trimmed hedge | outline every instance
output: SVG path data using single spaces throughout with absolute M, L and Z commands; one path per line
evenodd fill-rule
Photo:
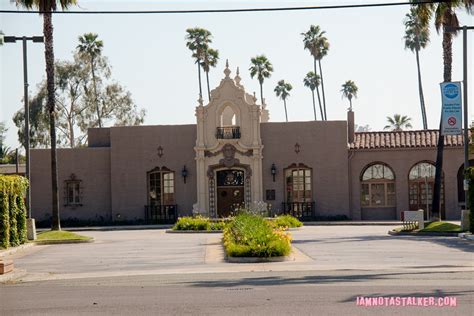
M 26 190 L 28 186 L 28 182 L 26 178 L 14 175 L 0 175 L 0 247 L 7 248 L 10 246 L 17 246 L 26 242 L 27 238 L 26 207 L 24 201 Z
M 208 217 L 198 216 L 192 217 L 180 217 L 172 229 L 174 230 L 187 231 L 210 231 L 221 230 L 225 227 L 225 222 L 221 220 L 217 221 L 211 221 Z
M 471 233 L 474 233 L 474 168 L 470 167 L 467 171 L 467 177 L 469 181 L 468 202 L 468 207 L 470 211 L 469 214 L 469 218 L 470 226 L 469 224 L 470 229 L 469 229 Z

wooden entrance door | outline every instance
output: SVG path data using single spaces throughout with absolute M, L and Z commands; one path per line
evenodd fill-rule
M 243 187 L 226 187 L 222 188 L 218 188 L 217 192 L 218 196 L 218 217 L 229 217 L 234 210 L 241 208 L 244 204 L 244 192 Z
M 230 216 L 232 212 L 239 208 L 244 206 L 244 171 L 240 170 L 232 169 L 217 171 L 217 215 L 220 217 L 226 217 Z

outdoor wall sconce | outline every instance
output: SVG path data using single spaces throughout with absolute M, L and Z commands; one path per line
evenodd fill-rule
M 272 163 L 271 168 L 271 173 L 273 178 L 273 182 L 275 182 L 275 176 L 277 172 L 277 171 L 276 167 L 274 163 Z
M 182 178 L 183 176 L 184 183 L 186 183 L 186 179 L 188 175 L 188 169 L 187 171 L 185 164 L 181 172 Z
M 157 154 L 160 159 L 163 155 L 163 149 L 160 145 L 157 149 Z
M 296 154 L 297 154 L 301 151 L 300 150 L 301 147 L 299 143 L 296 143 L 294 147 L 296 149 L 294 149 Z

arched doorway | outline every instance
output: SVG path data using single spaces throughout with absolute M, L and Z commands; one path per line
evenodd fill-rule
M 465 196 L 463 180 L 464 180 L 464 164 L 462 164 L 458 170 L 457 177 L 458 200 L 459 205 L 464 208 L 465 206 Z M 474 160 L 469 160 L 469 167 L 473 167 L 474 165 Z
M 432 162 L 424 161 L 416 164 L 410 169 L 409 176 L 409 209 L 412 210 L 424 209 L 425 219 L 429 219 L 431 213 L 435 178 L 435 173 L 436 169 L 434 164 Z M 444 173 L 442 174 L 441 189 L 441 195 L 440 199 L 441 207 L 441 218 L 445 218 L 444 186 Z
M 224 170 L 220 170 L 216 172 L 217 202 L 217 217 L 228 217 L 237 209 L 245 205 L 245 173 L 243 170 L 235 169 L 228 169 Z

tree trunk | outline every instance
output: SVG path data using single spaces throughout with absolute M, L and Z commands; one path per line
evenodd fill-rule
M 352 101 L 350 97 L 349 99 L 350 105 L 349 109 L 350 109 L 351 112 L 352 110 Z
M 197 60 L 198 72 L 199 88 L 199 97 L 202 101 L 202 91 L 201 76 L 201 72 L 199 60 Z
M 69 129 L 70 147 L 73 148 L 75 147 L 75 143 L 74 128 L 73 118 L 71 117 L 68 119 Z
M 320 59 L 318 60 L 320 73 L 321 83 L 321 87 L 323 99 L 324 117 L 326 121 L 327 120 L 326 103 L 325 98 L 324 83 L 322 70 L 321 65 L 321 61 Z
M 263 92 L 263 82 L 260 82 L 259 80 L 260 88 L 261 100 L 262 108 L 264 108 L 264 107 L 265 103 L 264 105 Z
M 283 99 L 284 103 L 284 107 L 285 111 L 286 122 L 288 122 L 288 117 L 287 112 L 286 101 L 287 100 Z
M 323 109 L 322 107 L 320 95 L 319 88 L 320 87 L 316 86 L 316 90 L 318 99 L 319 106 L 322 120 L 325 120 Z M 314 58 L 314 68 L 315 76 L 317 76 L 317 71 L 316 58 Z
M 420 103 L 421 111 L 422 115 L 423 129 L 428 129 L 427 123 L 426 110 L 424 102 L 424 98 L 422 85 L 421 74 L 420 64 L 419 57 L 419 52 L 417 48 L 415 51 L 417 65 L 418 77 L 419 91 Z
M 210 86 L 209 83 L 209 73 L 210 72 L 206 71 L 206 76 L 207 86 L 208 94 L 209 104 L 211 100 Z
M 96 79 L 94 69 L 94 59 L 91 55 L 91 67 L 92 77 L 94 89 L 94 99 L 97 112 L 99 128 L 103 127 L 102 126 L 100 113 L 97 95 Z
M 433 192 L 432 209 L 432 213 L 436 216 L 441 217 L 440 200 L 441 202 L 441 187 L 442 175 L 443 161 L 444 141 L 444 137 L 441 133 L 442 123 L 442 115 L 441 117 L 439 131 L 439 135 L 437 147 L 437 153 L 436 168 L 434 188 Z M 444 73 L 444 82 L 451 82 L 452 56 L 452 34 L 447 32 L 443 31 L 443 43 L 442 41 L 443 49 Z
M 53 34 L 52 15 L 50 11 L 43 14 L 43 30 L 45 41 L 45 57 L 47 81 L 47 105 L 49 112 L 51 146 L 51 169 L 52 191 L 52 230 L 61 230 L 60 223 L 58 191 L 57 161 L 55 119 L 55 99 L 54 76 L 54 62 L 53 39 Z
M 315 103 L 315 99 L 314 90 L 311 90 L 312 94 L 313 108 L 314 113 L 314 117 L 315 121 L 317 120 L 316 109 Z

